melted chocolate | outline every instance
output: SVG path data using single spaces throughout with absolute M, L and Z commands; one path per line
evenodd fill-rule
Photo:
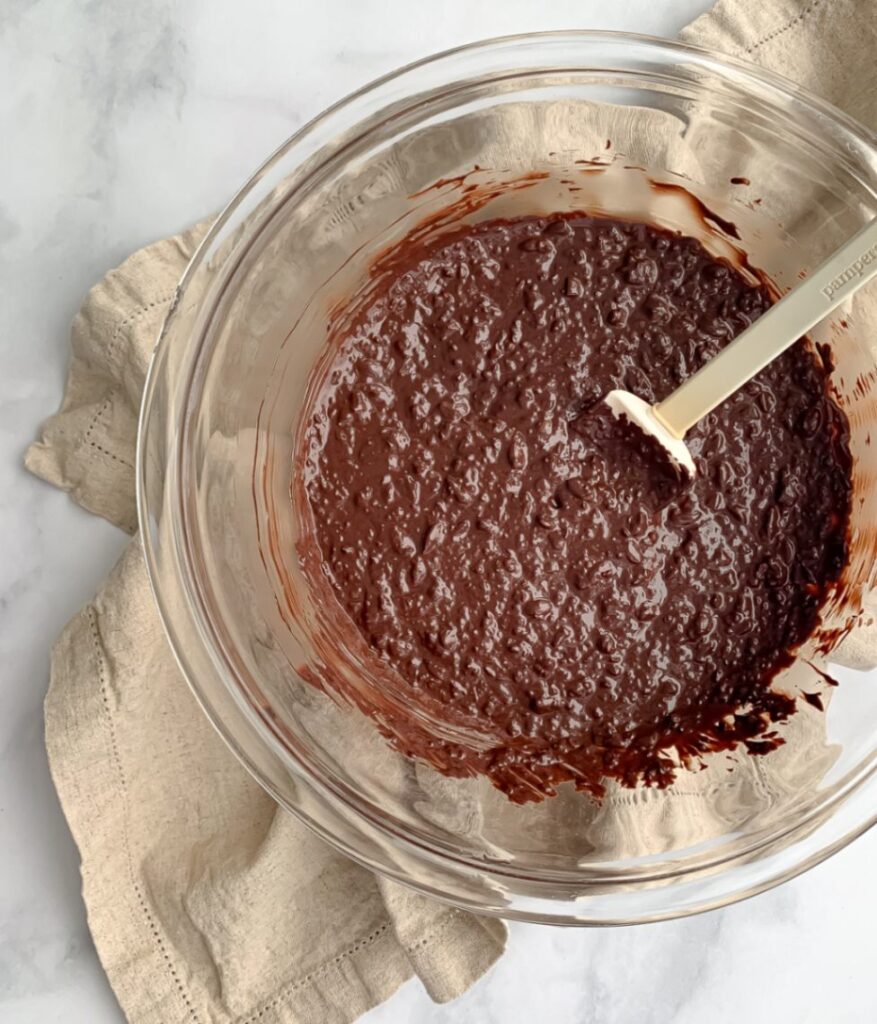
M 665 396 L 763 312 L 772 299 L 694 241 L 648 226 L 576 214 L 481 223 L 429 247 L 402 248 L 392 268 L 350 303 L 333 340 L 338 350 L 312 413 L 303 456 L 306 489 L 324 573 L 347 616 L 347 623 L 398 676 L 411 701 L 450 721 L 475 722 L 493 738 L 486 753 L 439 740 L 398 715 L 387 727 L 398 747 L 456 775 L 482 771 L 514 800 L 538 799 L 566 779 L 597 795 L 606 779 L 667 785 L 680 760 L 745 742 L 756 753 L 779 743 L 769 726 L 793 713 L 795 701 L 771 688 L 771 679 L 816 625 L 821 601 L 845 564 L 850 482 L 847 421 L 827 393 L 827 370 L 802 340 L 692 430 L 687 438 L 699 472 L 694 482 L 680 481 L 632 426 L 614 418 L 598 401 L 612 388 L 624 388 L 651 402 Z

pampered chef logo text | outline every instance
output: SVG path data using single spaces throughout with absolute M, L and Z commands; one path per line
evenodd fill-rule
M 822 292 L 828 299 L 832 299 L 840 288 L 848 282 L 863 275 L 866 267 L 877 259 L 877 244 L 864 253 L 851 264 L 837 277 L 826 286 L 822 288 Z

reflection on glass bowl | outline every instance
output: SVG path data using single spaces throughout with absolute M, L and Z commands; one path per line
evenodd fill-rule
M 416 708 L 357 651 L 346 649 L 299 566 L 295 547 L 306 524 L 292 478 L 293 454 L 313 368 L 322 357 L 330 312 L 364 279 L 374 258 L 416 227 L 437 232 L 463 220 L 581 208 L 640 218 L 695 234 L 719 256 L 742 251 L 782 289 L 877 213 L 877 143 L 845 116 L 773 75 L 704 51 L 644 37 L 582 32 L 515 37 L 467 46 L 401 70 L 337 104 L 287 142 L 248 182 L 215 224 L 189 267 L 155 353 L 144 399 L 138 457 L 139 510 L 150 575 L 168 636 L 196 696 L 236 754 L 278 801 L 353 858 L 421 890 L 478 911 L 560 924 L 651 921 L 707 909 L 756 893 L 816 863 L 872 824 L 877 804 L 877 673 L 830 669 L 841 685 L 827 689 L 818 670 L 873 583 L 877 460 L 867 439 L 875 421 L 875 362 L 868 340 L 877 320 L 874 291 L 868 290 L 813 335 L 833 347 L 835 389 L 850 420 L 855 465 L 851 561 L 819 631 L 777 686 L 826 693 L 827 712 L 805 704 L 781 730 L 786 742 L 770 755 L 708 761 L 702 771 L 683 771 L 670 789 L 611 789 L 601 803 L 565 787 L 543 804 L 513 805 L 483 778 L 454 779 L 395 752 L 367 716 L 332 693 L 339 673 L 365 704 L 418 715 L 425 731 L 444 727 Z M 460 204 L 460 176 L 474 187 Z M 739 239 L 721 229 L 732 221 Z

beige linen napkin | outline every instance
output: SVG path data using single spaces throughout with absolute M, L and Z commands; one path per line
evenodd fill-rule
M 416 973 L 434 999 L 443 1001 L 459 995 L 499 957 L 506 941 L 504 925 L 442 906 L 374 876 L 332 850 L 263 793 L 214 734 L 178 673 L 152 604 L 139 543 L 135 539 L 93 602 L 70 623 L 55 647 L 46 710 L 46 737 L 53 778 L 82 858 L 83 893 L 97 950 L 126 1015 L 133 1024 L 310 1022 L 347 1024 Z M 76 501 L 133 534 L 136 528 L 133 470 L 137 410 L 149 354 L 183 268 L 206 229 L 205 224 L 134 254 L 94 288 L 72 326 L 72 364 L 62 405 L 26 456 L 34 473 L 70 492 Z M 684 31 L 682 38 L 753 59 L 808 86 L 871 126 L 877 128 L 877 19 L 871 0 L 734 0 L 723 2 Z M 877 662 L 877 629 L 867 625 L 844 647 L 848 663 Z
M 53 778 L 82 857 L 83 891 L 95 944 L 123 1008 L 132 1022 L 348 1022 L 387 997 L 415 971 L 433 998 L 441 1002 L 460 994 L 498 958 L 506 941 L 502 922 L 477 918 L 428 900 L 368 872 L 330 848 L 268 797 L 231 755 L 202 714 L 177 669 L 154 608 L 139 541 L 134 540 L 92 604 L 71 622 L 53 650 L 50 692 L 46 702 L 46 735 Z M 133 469 L 137 409 L 149 355 L 179 277 L 207 227 L 203 224 L 181 236 L 157 243 L 133 255 L 93 289 L 73 325 L 71 366 L 63 404 L 26 456 L 30 470 L 70 492 L 79 503 L 132 533 L 136 527 Z

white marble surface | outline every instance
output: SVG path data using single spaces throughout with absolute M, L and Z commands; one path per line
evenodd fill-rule
M 0 1020 L 5 1024 L 118 1024 L 122 1018 L 92 948 L 79 895 L 77 856 L 51 787 L 42 742 L 41 702 L 47 685 L 49 642 L 94 589 L 124 545 L 118 533 L 24 473 L 20 458 L 40 419 L 55 408 L 62 387 L 69 321 L 88 285 L 133 249 L 216 208 L 277 143 L 325 105 L 380 73 L 428 52 L 481 36 L 540 28 L 583 27 L 622 28 L 670 35 L 708 5 L 708 0 L 450 0 L 421 4 L 387 0 L 248 0 L 143 0 L 136 4 L 0 0 L 0 291 L 0 867 Z M 438 1022 L 522 1024 L 538 1020 L 604 1024 L 730 1024 L 741 1019 L 846 1024 L 877 1020 L 877 978 L 874 973 L 877 835 L 872 833 L 804 877 L 742 905 L 691 920 L 637 929 L 576 931 L 513 926 L 509 952 L 489 976 L 456 1003 L 435 1008 L 413 982 L 366 1018 L 372 1024 Z

